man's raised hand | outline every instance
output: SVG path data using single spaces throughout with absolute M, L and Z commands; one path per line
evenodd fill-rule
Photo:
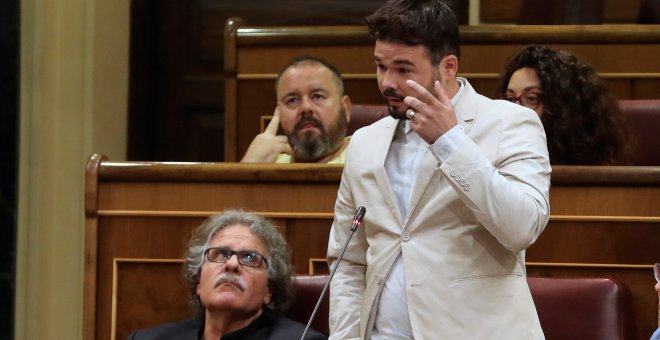
M 273 117 L 263 133 L 259 134 L 254 138 L 241 161 L 255 163 L 261 162 L 266 163 L 270 163 L 274 162 L 277 156 L 282 153 L 292 154 L 292 150 L 287 137 L 283 135 L 277 135 L 277 131 L 279 127 L 280 117 L 279 106 L 277 106 L 274 111 Z
M 457 124 L 457 119 L 450 99 L 439 81 L 434 81 L 434 89 L 436 96 L 432 94 L 424 87 L 412 80 L 408 80 L 407 85 L 418 94 L 415 96 L 407 96 L 404 101 L 415 113 L 414 119 L 411 123 L 411 128 L 423 139 L 428 143 L 432 144 L 441 136 L 450 129 Z

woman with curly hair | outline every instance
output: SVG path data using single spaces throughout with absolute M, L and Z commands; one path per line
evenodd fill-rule
M 507 61 L 498 89 L 498 94 L 501 98 L 517 103 L 535 110 L 540 117 L 545 129 L 551 164 L 558 165 L 616 165 L 629 164 L 632 160 L 626 124 L 615 99 L 611 96 L 604 83 L 591 66 L 567 52 L 532 44 Z

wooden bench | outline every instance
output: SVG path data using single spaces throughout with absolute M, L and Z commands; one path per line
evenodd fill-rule
M 241 158 L 252 139 L 259 132 L 260 116 L 272 114 L 275 105 L 274 82 L 275 76 L 293 58 L 305 54 L 319 56 L 334 64 L 342 73 L 345 83 L 345 92 L 350 95 L 354 103 L 369 104 L 383 104 L 375 79 L 375 65 L 373 61 L 373 43 L 369 38 L 365 26 L 287 27 L 253 27 L 242 25 L 239 19 L 230 19 L 226 24 L 224 53 L 225 91 L 225 161 L 236 161 Z M 660 25 L 632 25 L 536 26 L 484 25 L 484 26 L 460 26 L 461 48 L 460 75 L 467 77 L 476 90 L 489 97 L 493 95 L 505 61 L 528 44 L 541 43 L 570 51 L 594 66 L 607 83 L 611 91 L 620 99 L 649 99 L 658 98 L 657 90 L 660 84 Z
M 586 339 L 615 340 L 633 339 L 630 320 L 628 293 L 616 281 L 605 278 L 550 278 L 528 277 L 528 282 L 545 336 L 547 340 L 582 340 Z M 295 277 L 294 284 L 296 299 L 287 316 L 306 325 L 329 275 L 303 275 Z M 329 298 L 326 293 L 311 326 L 324 334 L 329 334 L 328 319 Z
M 660 148 L 658 148 L 658 131 L 660 131 L 660 99 L 653 100 L 619 100 L 618 102 L 623 114 L 629 125 L 631 134 L 629 142 L 633 144 L 634 153 L 633 156 L 634 162 L 629 165 L 650 166 L 660 166 Z M 371 124 L 388 115 L 388 111 L 386 105 L 372 104 L 352 104 L 351 119 L 347 127 L 347 135 L 352 135 L 357 129 Z M 272 116 L 261 116 L 262 121 L 259 132 L 263 132 Z
M 624 116 L 629 124 L 631 135 L 630 134 L 631 142 L 634 146 L 634 163 L 631 165 L 650 166 L 660 166 L 660 156 L 659 139 L 658 134 L 660 130 L 660 99 L 654 100 L 619 100 L 618 102 Z M 349 135 L 359 128 L 370 124 L 388 115 L 386 105 L 372 105 L 353 105 L 352 110 L 351 121 L 347 129 Z
M 649 165 L 656 166 L 660 165 L 660 139 L 658 135 L 660 128 L 660 98 L 653 100 L 618 100 L 622 112 L 627 119 L 631 133 L 631 138 L 634 142 L 636 151 L 634 165 Z
M 179 163 L 111 162 L 99 155 L 93 155 L 87 165 L 85 195 L 85 267 L 83 339 L 124 339 L 132 330 L 187 317 L 186 290 L 181 277 L 181 259 L 192 230 L 210 215 L 231 208 L 243 208 L 272 219 L 279 226 L 291 249 L 296 274 L 328 272 L 324 260 L 335 199 L 342 171 L 342 166 L 319 164 L 299 164 Z M 660 238 L 660 167 L 553 167 L 550 222 L 538 241 L 527 251 L 527 270 L 530 277 L 610 277 L 630 291 L 633 321 L 633 335 L 648 336 L 656 326 L 657 298 L 652 288 L 654 283 L 650 265 L 658 260 L 657 246 Z

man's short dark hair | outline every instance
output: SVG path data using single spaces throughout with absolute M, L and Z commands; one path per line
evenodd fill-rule
M 331 71 L 338 93 L 340 97 L 344 95 L 344 89 L 341 74 L 335 66 L 328 62 L 318 57 L 305 55 L 294 59 L 285 66 L 279 73 L 276 78 L 275 83 L 275 90 L 277 94 L 277 89 L 282 76 L 285 72 L 291 68 L 302 67 L 300 66 L 316 65 L 324 67 Z
M 451 9 L 440 0 L 390 0 L 375 12 L 366 18 L 370 36 L 374 39 L 389 42 L 402 43 L 409 46 L 420 45 L 427 47 L 433 65 L 438 65 L 444 56 L 453 55 L 460 59 L 459 37 L 457 20 Z

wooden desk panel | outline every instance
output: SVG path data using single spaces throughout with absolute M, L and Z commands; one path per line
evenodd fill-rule
M 182 275 L 182 260 L 172 259 L 165 259 L 161 260 L 134 258 L 127 259 L 117 258 L 114 262 L 113 278 L 111 325 L 111 339 L 127 339 L 131 332 L 169 322 L 190 318 L 191 312 L 188 303 L 188 291 Z
M 308 274 L 310 259 L 324 258 L 342 166 L 214 163 L 165 163 L 109 162 L 100 156 L 93 156 L 87 166 L 86 189 L 86 229 L 84 315 L 84 338 L 106 340 L 115 335 L 121 338 L 133 330 L 180 317 L 184 311 L 179 303 L 153 320 L 131 320 L 135 314 L 128 300 L 142 305 L 155 298 L 170 299 L 178 296 L 186 303 L 174 271 L 180 272 L 179 265 L 162 263 L 181 259 L 192 230 L 211 214 L 233 208 L 244 208 L 272 219 L 279 226 L 291 249 L 295 272 Z M 564 167 L 553 167 L 553 181 L 551 191 L 551 221 L 539 240 L 526 253 L 531 276 L 610 276 L 630 290 L 638 335 L 653 327 L 657 304 L 652 287 L 651 264 L 659 260 L 657 248 L 660 238 L 660 167 Z M 146 279 L 167 271 L 162 287 Z M 152 318 L 154 307 L 134 306 L 144 310 L 145 317 Z M 144 287 L 133 287 L 132 282 L 141 282 L 144 277 Z M 327 270 L 322 263 L 317 268 Z M 134 299 L 144 294 L 142 301 Z M 161 288 L 169 292 L 159 294 Z

